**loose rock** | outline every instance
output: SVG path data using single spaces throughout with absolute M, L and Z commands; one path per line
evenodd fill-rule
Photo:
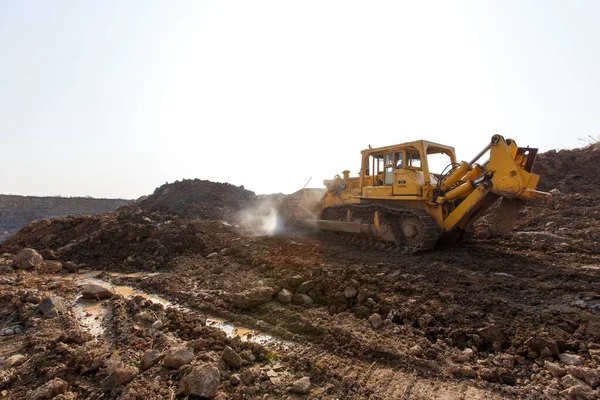
M 168 368 L 177 369 L 184 365 L 188 364 L 192 362 L 194 358 L 194 352 L 192 348 L 186 347 L 173 347 L 168 350 L 165 354 L 163 365 Z
M 239 369 L 242 365 L 242 359 L 231 347 L 227 346 L 223 349 L 222 356 L 221 356 L 226 365 L 230 368 L 237 369 Z
M 563 353 L 559 355 L 559 358 L 561 362 L 567 365 L 582 365 L 585 363 L 585 359 L 583 357 L 576 355 L 564 353 Z
M 157 362 L 160 358 L 161 355 L 159 351 L 155 349 L 150 349 L 146 351 L 142 357 L 141 361 L 141 365 L 140 365 L 142 370 L 146 370 L 150 368 L 157 363 Z
M 202 364 L 204 365 L 194 367 L 189 374 L 185 375 L 180 381 L 178 389 L 178 394 L 193 395 L 208 398 L 213 398 L 216 394 L 216 390 L 221 378 L 218 368 L 211 364 Z
M 356 288 L 352 287 L 346 287 L 344 291 L 344 296 L 345 298 L 350 299 L 356 297 L 357 293 L 357 292 Z
M 552 376 L 556 378 L 560 378 L 566 375 L 566 370 L 563 368 L 557 363 L 546 361 L 544 364 L 545 368 L 550 372 Z
M 131 366 L 122 366 L 117 368 L 109 375 L 105 379 L 102 384 L 102 388 L 104 392 L 109 392 L 113 389 L 123 384 L 130 382 L 139 372 L 138 368 Z
M 409 354 L 416 357 L 419 357 L 423 355 L 423 349 L 421 346 L 417 345 L 411 347 L 408 351 Z
M 309 306 L 313 304 L 313 300 L 308 295 L 304 294 L 299 294 L 297 293 L 293 295 L 292 299 L 292 303 L 295 304 L 300 305 Z
M 310 378 L 308 377 L 304 377 L 295 381 L 291 389 L 292 392 L 300 394 L 308 394 L 310 390 L 311 385 Z
M 233 299 L 234 305 L 241 309 L 245 309 L 255 307 L 271 301 L 276 292 L 276 290 L 270 287 L 260 286 L 260 287 L 249 289 L 235 295 Z
M 60 314 L 64 314 L 67 310 L 65 305 L 63 301 L 57 297 L 51 296 L 43 299 L 38 306 L 38 310 L 44 317 L 48 318 L 52 318 L 57 316 Z
M 279 291 L 277 295 L 277 299 L 280 303 L 285 304 L 289 304 L 292 300 L 292 294 L 289 290 L 285 289 L 283 289 Z
M 43 260 L 42 256 L 35 250 L 30 248 L 22 248 L 13 259 L 13 266 L 19 269 L 27 270 L 39 267 L 42 264 Z
M 369 318 L 369 320 L 373 328 L 377 330 L 383 326 L 383 320 L 381 315 L 376 313 L 373 313 Z
M 95 283 L 90 283 L 83 286 L 82 291 L 82 299 L 102 299 L 109 298 L 113 296 L 114 292 L 109 285 L 105 284 Z
M 29 392 L 27 396 L 27 400 L 50 400 L 61 394 L 65 392 L 69 386 L 67 382 L 59 378 L 54 378 L 34 390 Z

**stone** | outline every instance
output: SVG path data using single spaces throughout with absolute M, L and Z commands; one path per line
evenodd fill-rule
M 344 291 L 344 296 L 346 299 L 350 299 L 356 297 L 357 293 L 357 289 L 353 287 L 346 287 Z
M 255 355 L 249 350 L 246 350 L 239 353 L 239 354 L 242 359 L 250 363 L 254 362 L 256 359 Z
M 370 316 L 371 312 L 367 307 L 362 306 L 358 306 L 357 308 L 356 306 L 354 313 L 357 318 L 367 318 Z
M 45 261 L 39 266 L 38 271 L 42 273 L 49 274 L 59 273 L 62 272 L 63 267 L 61 262 L 55 261 Z
M 194 358 L 194 352 L 192 348 L 186 347 L 172 347 L 166 351 L 165 356 L 163 361 L 163 365 L 168 368 L 177 369 L 184 365 L 188 364 L 192 362 Z
M 292 303 L 298 305 L 300 305 L 309 306 L 313 304 L 313 300 L 308 295 L 304 294 L 299 294 L 297 293 L 292 296 Z
M 563 368 L 557 363 L 546 361 L 545 360 L 544 366 L 550 373 L 553 377 L 558 378 L 560 378 L 566 375 L 566 370 Z
M 145 351 L 142 357 L 140 365 L 141 369 L 144 371 L 150 368 L 156 364 L 160 358 L 161 354 L 158 350 L 154 349 L 150 349 Z
M 277 295 L 277 299 L 280 303 L 285 304 L 289 304 L 292 300 L 292 294 L 289 290 L 285 289 L 283 289 L 279 291 Z
M 568 389 L 572 389 L 569 395 L 572 396 L 573 394 L 585 396 L 585 395 L 581 393 L 588 393 L 592 391 L 591 386 L 579 379 L 569 374 L 568 374 L 561 379 L 561 383 Z
M 314 281 L 312 280 L 308 280 L 310 281 L 303 282 L 296 290 L 297 293 L 304 294 L 308 293 L 314 286 Z
M 63 380 L 59 378 L 54 378 L 34 390 L 27 393 L 27 400 L 50 400 L 54 398 L 59 395 L 63 394 L 68 388 L 69 384 Z
M 203 339 L 200 338 L 189 342 L 188 345 L 190 347 L 195 350 L 201 350 L 205 349 L 208 345 L 208 344 L 207 340 Z
M 435 349 L 431 348 L 424 350 L 424 356 L 428 359 L 432 360 L 436 358 L 438 353 Z
M 517 376 L 510 370 L 506 368 L 502 368 L 498 373 L 498 374 L 500 378 L 504 383 L 508 385 L 513 386 L 517 384 Z
M 13 261 L 13 266 L 19 269 L 28 270 L 39 267 L 43 263 L 43 258 L 36 250 L 29 248 L 23 248 L 14 256 Z
M 239 385 L 241 381 L 241 377 L 240 374 L 235 373 L 237 374 L 232 374 L 230 378 L 230 383 L 234 386 L 235 386 Z
M 585 363 L 585 359 L 583 357 L 576 355 L 564 353 L 563 353 L 559 355 L 559 357 L 560 361 L 564 364 L 573 366 L 582 365 Z
M 218 256 L 218 253 L 216 252 L 212 252 L 214 253 L 210 253 L 206 258 L 210 259 L 214 258 Z
M 595 369 L 582 367 L 570 366 L 566 366 L 566 372 L 571 375 L 585 382 L 592 387 L 597 387 L 600 383 L 600 369 Z
M 478 329 L 477 333 L 483 340 L 486 345 L 491 346 L 496 342 L 503 346 L 506 344 L 506 338 L 501 331 L 499 327 L 494 324 L 492 324 L 479 329 Z
M 25 360 L 26 359 L 24 355 L 20 354 L 15 354 L 11 356 L 10 356 L 5 359 L 3 365 L 1 366 L 6 369 L 18 366 L 22 364 Z
M 125 366 L 125 365 L 116 368 L 106 377 L 102 383 L 102 390 L 105 392 L 110 392 L 115 388 L 119 386 L 127 383 L 131 381 L 139 372 L 138 368 L 131 366 Z
M 369 320 L 373 328 L 373 329 L 377 330 L 381 328 L 383 325 L 383 320 L 381 315 L 376 313 L 373 313 L 369 318 Z
M 535 352 L 540 353 L 544 348 L 548 348 L 553 356 L 558 356 L 559 352 L 558 345 L 556 341 L 552 339 L 541 337 L 532 337 L 523 344 L 528 347 Z
M 152 323 L 151 328 L 155 330 L 160 330 L 162 328 L 163 324 L 161 320 L 157 320 Z
M 424 314 L 418 318 L 418 323 L 421 328 L 426 328 L 426 327 L 434 325 L 435 321 L 435 319 L 432 315 L 428 314 Z
M 54 296 L 50 296 L 43 299 L 38 306 L 37 310 L 46 318 L 54 318 L 60 314 L 64 314 L 68 311 L 64 303 L 60 298 Z
M 423 349 L 421 346 L 417 345 L 411 347 L 408 351 L 409 354 L 416 357 L 419 357 L 423 355 Z
M 42 256 L 44 260 L 56 260 L 58 259 L 56 255 L 52 250 L 48 249 L 44 249 L 40 251 L 40 253 Z
M 495 369 L 491 368 L 481 368 L 479 371 L 479 377 L 485 381 L 494 382 L 498 381 L 498 377 L 497 372 Z
M 467 378 L 473 378 L 477 377 L 477 372 L 472 369 L 472 368 L 467 366 L 461 367 L 457 365 L 453 364 L 448 367 L 448 370 L 453 376 Z
M 180 380 L 178 388 L 178 394 L 192 395 L 207 398 L 211 398 L 215 397 L 217 388 L 220 382 L 221 377 L 218 368 L 211 364 L 204 364 L 202 365 L 193 367 L 191 371 Z
M 311 385 L 310 378 L 308 377 L 304 377 L 295 381 L 291 389 L 292 392 L 300 394 L 308 394 L 310 390 Z
M 258 288 L 249 289 L 235 295 L 233 299 L 233 304 L 239 308 L 246 309 L 259 306 L 270 301 L 273 297 L 277 291 L 271 287 L 263 286 L 256 287 Z
M 226 346 L 223 351 L 221 357 L 222 359 L 229 368 L 235 369 L 239 369 L 242 365 L 242 359 L 231 347 L 227 346 Z
M 114 291 L 108 284 L 94 283 L 90 283 L 83 286 L 82 291 L 82 299 L 103 299 L 112 297 L 114 295 Z
M 75 273 L 78 271 L 79 267 L 77 264 L 71 261 L 66 261 L 68 262 L 63 263 L 63 268 L 70 273 Z
M 288 279 L 288 284 L 293 288 L 297 288 L 304 280 L 302 276 L 298 275 L 294 275 Z

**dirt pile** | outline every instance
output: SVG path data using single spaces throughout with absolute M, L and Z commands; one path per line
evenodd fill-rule
M 162 185 L 150 196 L 140 202 L 140 207 L 149 212 L 157 212 L 186 217 L 208 219 L 230 219 L 233 214 L 245 207 L 255 199 L 254 192 L 246 190 L 243 186 L 239 187 L 226 183 L 217 183 L 204 180 L 194 179 Z
M 565 193 L 584 193 L 597 195 L 600 194 L 600 149 L 597 145 L 571 150 L 550 151 L 538 155 L 534 166 L 534 172 L 541 176 L 538 189 L 544 191 L 549 191 L 556 188 Z
M 190 180 L 163 186 L 147 199 L 120 208 L 114 212 L 97 215 L 63 217 L 31 223 L 0 245 L 0 252 L 16 253 L 23 247 L 33 248 L 45 254 L 47 258 L 79 264 L 81 268 L 131 270 L 145 270 L 150 271 L 165 268 L 173 258 L 186 254 L 208 255 L 221 247 L 221 237 L 228 237 L 231 225 L 217 220 L 236 215 L 239 208 L 250 203 L 255 197 L 252 192 L 230 185 L 197 180 Z

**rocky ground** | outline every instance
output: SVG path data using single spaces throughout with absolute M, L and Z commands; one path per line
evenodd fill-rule
M 322 240 L 318 234 L 288 232 L 272 235 L 261 233 L 261 223 L 249 226 L 247 210 L 257 204 L 254 194 L 242 188 L 196 180 L 164 185 L 146 199 L 101 216 L 60 218 L 31 224 L 0 246 L 0 327 L 0 396 L 12 399 L 138 398 L 297 399 L 377 399 L 600 398 L 600 209 L 595 169 L 600 167 L 600 151 L 590 148 L 541 154 L 536 168 L 544 177 L 539 186 L 554 193 L 548 203 L 524 208 L 514 233 L 494 238 L 482 221 L 469 241 L 423 254 L 403 255 L 354 248 Z M 258 222 L 270 217 L 268 208 L 251 221 Z

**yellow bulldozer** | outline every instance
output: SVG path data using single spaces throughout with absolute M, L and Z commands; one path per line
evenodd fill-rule
M 526 201 L 543 201 L 548 194 L 535 190 L 540 176 L 531 172 L 538 149 L 518 147 L 514 140 L 495 134 L 488 145 L 469 162 L 457 162 L 454 148 L 424 140 L 377 148 L 363 149 L 360 175 L 352 178 L 348 170 L 330 180 L 324 180 L 325 189 L 302 189 L 284 198 L 278 211 L 279 221 L 283 224 L 319 229 L 350 243 L 404 252 L 413 252 L 430 249 L 442 238 L 457 240 L 469 226 L 501 199 L 493 231 L 499 235 L 513 229 L 519 210 Z M 446 158 L 447 168 L 439 174 L 431 172 L 429 159 L 434 158 L 439 161 L 439 157 Z M 487 160 L 477 163 L 488 154 Z

